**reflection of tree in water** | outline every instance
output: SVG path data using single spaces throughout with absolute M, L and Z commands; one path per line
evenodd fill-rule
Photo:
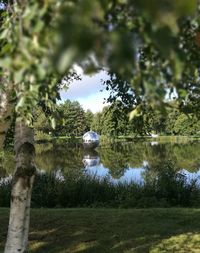
M 173 148 L 173 152 L 177 162 L 177 165 L 181 168 L 183 168 L 189 171 L 190 172 L 196 172 L 199 170 L 200 166 L 200 158 L 199 154 L 200 148 L 200 143 L 196 142 L 197 143 L 193 142 L 195 143 L 190 143 L 184 144 L 184 148 L 181 147 L 181 145 L 174 145 Z
M 145 150 L 144 151 L 144 160 L 147 161 L 150 167 L 158 167 L 169 160 L 174 160 L 174 154 L 173 156 L 172 146 L 169 144 L 163 144 L 153 145 L 152 147 L 151 143 L 148 143 Z
M 12 153 L 8 152 L 0 152 L 0 177 L 5 177 L 13 173 L 14 167 L 14 157 Z
M 139 168 L 143 167 L 143 161 L 147 161 L 150 168 L 162 168 L 162 165 L 169 161 L 173 161 L 175 170 L 184 168 L 190 171 L 198 170 L 200 161 L 199 153 L 200 143 L 175 144 L 165 143 L 152 146 L 150 142 L 143 142 L 125 143 L 119 142 L 119 143 L 105 146 L 107 147 L 98 148 L 100 159 L 103 166 L 109 169 L 111 175 L 115 178 L 119 178 L 124 175 L 125 171 L 129 168 Z M 49 144 L 41 145 L 41 144 L 36 147 L 37 156 L 36 161 L 38 168 L 48 171 L 53 171 L 61 169 L 63 171 L 67 172 L 71 171 L 81 172 L 84 166 L 83 161 L 84 156 L 88 155 L 81 145 L 61 144 L 58 145 L 54 144 Z M 97 153 L 90 153 L 89 157 L 98 157 Z
M 82 162 L 83 154 L 83 150 L 82 146 L 78 145 L 74 145 L 64 144 L 63 145 L 59 144 L 60 145 L 52 145 L 52 148 L 39 153 L 36 157 L 36 162 L 37 166 L 40 170 L 51 171 L 61 170 L 65 172 L 69 171 L 70 170 L 79 170 L 84 167 L 83 166 Z M 36 152 L 37 154 L 37 150 L 36 148 Z
M 148 159 L 148 164 L 145 168 L 145 171 L 141 173 L 143 178 L 146 183 L 154 183 L 154 186 L 160 188 L 161 188 L 163 192 L 165 187 L 170 188 L 167 193 L 169 193 L 171 188 L 172 192 L 178 191 L 181 187 L 181 185 L 186 185 L 187 183 L 186 176 L 182 170 L 182 169 L 186 169 L 190 172 L 195 172 L 199 170 L 200 161 L 199 154 L 200 143 L 189 143 L 185 144 L 164 144 L 162 149 L 161 146 L 159 149 L 155 148 L 151 148 L 151 154 L 154 158 Z M 194 182 L 199 179 L 198 178 L 194 178 Z M 156 155 L 157 150 L 159 152 L 159 155 Z
M 183 169 L 185 169 L 191 172 L 195 172 L 195 171 L 199 170 L 200 162 L 199 151 L 200 147 L 200 143 L 175 144 L 167 143 L 163 143 L 165 144 L 160 144 L 153 146 L 149 145 L 151 144 L 146 145 L 145 149 L 143 151 L 143 159 L 149 163 L 150 167 L 157 167 L 161 166 L 165 163 L 168 163 L 168 161 L 173 161 L 174 165 L 174 169 L 178 170 Z
M 127 169 L 132 168 L 143 168 L 143 161 L 147 161 L 149 166 L 144 177 L 153 178 L 157 176 L 158 171 L 162 170 L 164 164 L 168 164 L 169 161 L 173 161 L 173 167 L 175 171 L 177 171 L 184 168 L 191 172 L 196 172 L 200 166 L 200 159 L 199 155 L 200 143 L 196 142 L 192 143 L 185 143 L 179 144 L 165 143 L 152 146 L 150 142 L 138 142 L 126 143 L 119 142 L 119 143 L 98 148 L 98 153 L 94 150 L 89 152 L 83 149 L 82 145 L 78 144 L 58 144 L 48 143 L 36 145 L 36 161 L 38 169 L 48 171 L 46 172 L 55 171 L 62 171 L 63 175 L 76 177 L 80 176 L 85 172 L 84 168 L 83 159 L 87 157 L 92 160 L 93 166 L 97 166 L 99 162 L 99 158 L 104 167 L 108 168 L 112 177 L 115 178 L 119 178 L 123 176 Z M 14 158 L 12 153 L 6 152 L 0 152 L 0 177 L 5 177 L 13 173 L 14 163 Z
M 103 165 L 105 167 L 109 169 L 109 172 L 113 178 L 119 178 L 123 176 L 125 172 L 129 167 L 128 163 L 128 159 L 126 155 L 123 151 L 122 145 L 118 144 L 110 148 L 108 148 L 100 149 L 100 158 Z
M 125 171 L 129 168 L 143 168 L 143 161 L 147 161 L 149 165 L 155 167 L 170 159 L 169 156 L 174 157 L 169 154 L 170 149 L 167 149 L 165 144 L 155 145 L 157 146 L 151 146 L 151 144 L 147 142 L 138 142 L 134 143 L 118 143 L 109 147 L 100 149 L 100 153 L 101 161 L 105 167 L 109 169 L 112 176 L 118 178 L 124 175 Z
M 37 157 L 38 155 L 53 149 L 53 143 L 47 143 L 49 142 L 42 144 L 36 144 L 35 146 Z
M 2 165 L 1 163 L 0 166 L 0 179 L 3 178 L 5 178 L 7 175 L 7 173 L 5 169 Z M 0 160 L 0 162 L 1 162 L 1 161 Z
M 157 163 L 149 163 L 143 167 L 146 169 L 143 171 L 142 171 L 141 175 L 144 180 L 145 183 L 152 183 L 158 180 L 163 176 L 167 176 L 171 174 L 172 175 L 174 176 L 180 169 L 181 168 L 176 167 L 175 163 L 173 161 L 169 160 L 165 160 L 165 161 L 155 164 Z
M 162 205 L 175 205 L 187 206 L 191 204 L 190 202 L 194 196 L 196 197 L 198 187 L 197 184 L 197 178 L 189 181 L 188 182 L 187 177 L 179 168 L 173 169 L 177 166 L 171 161 L 167 161 L 169 162 L 164 163 L 158 167 L 153 167 L 147 166 L 145 171 L 142 174 L 144 181 L 146 192 L 145 191 L 146 196 L 153 194 L 156 199 L 160 199 Z M 192 192 L 195 192 L 195 195 L 192 195 Z
M 183 143 L 179 144 L 167 143 L 161 143 L 157 145 L 153 145 L 149 142 L 137 142 L 135 143 L 119 143 L 100 149 L 99 154 L 100 152 L 101 161 L 105 167 L 111 171 L 111 175 L 116 175 L 114 176 L 118 178 L 122 176 L 125 172 L 127 168 L 139 168 L 143 167 L 143 162 L 147 161 L 150 168 L 161 169 L 164 164 L 168 164 L 169 161 L 173 161 L 174 170 L 178 171 L 183 168 L 191 172 L 199 170 L 200 162 L 199 151 L 200 147 L 200 143 Z

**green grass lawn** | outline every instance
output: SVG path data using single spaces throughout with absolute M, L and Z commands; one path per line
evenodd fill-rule
M 101 253 L 128 253 L 139 252 L 143 253 L 147 252 L 154 253 L 175 252 L 184 253 L 200 252 L 200 209 L 175 209 L 170 209 L 33 209 L 31 215 L 31 227 L 29 236 L 31 253 Z M 0 252 L 3 252 L 3 247 L 6 237 L 9 209 L 0 209 Z

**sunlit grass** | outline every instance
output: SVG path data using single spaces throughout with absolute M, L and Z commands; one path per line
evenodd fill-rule
M 172 236 L 168 238 L 163 240 L 157 245 L 153 246 L 151 250 L 150 249 L 150 253 L 158 253 L 177 252 L 181 253 L 185 252 L 196 253 L 200 252 L 200 233 L 195 233 L 189 232 L 191 233 L 186 233 L 175 236 Z
M 31 226 L 29 238 L 30 242 L 30 252 L 33 253 L 123 253 L 165 253 L 169 252 L 188 253 L 198 253 L 200 248 L 200 209 L 185 209 L 181 208 L 177 209 L 170 209 L 79 209 L 33 209 L 31 216 Z M 3 246 L 5 242 L 8 220 L 8 209 L 0 209 L 0 222 L 1 226 L 0 233 L 0 252 L 3 253 Z

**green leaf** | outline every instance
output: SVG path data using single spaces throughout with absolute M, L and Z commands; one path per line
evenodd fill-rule
M 21 107 L 22 108 L 23 108 L 26 102 L 26 99 L 23 95 L 22 98 L 21 96 L 16 106 L 16 111 L 19 112 Z
M 131 120 L 136 117 L 141 116 L 141 110 L 140 106 L 138 106 L 133 110 L 131 111 L 129 115 L 129 119 Z
M 14 82 L 17 84 L 22 82 L 23 81 L 24 73 L 25 70 L 23 69 L 18 70 L 20 71 L 15 71 L 14 76 Z
M 55 129 L 56 127 L 56 122 L 55 118 L 51 118 L 50 120 L 52 128 Z
M 6 39 L 9 33 L 8 29 L 3 29 L 5 30 L 1 31 L 0 38 L 1 39 Z
M 64 73 L 66 70 L 67 69 L 71 66 L 75 57 L 77 53 L 77 51 L 75 47 L 71 47 L 64 52 L 62 54 L 60 57 L 58 64 L 58 69 L 60 73 Z
M 6 43 L 6 45 L 2 47 L 1 52 L 1 54 L 9 53 L 11 51 L 12 45 L 8 43 L 7 45 Z
M 189 15 L 194 14 L 197 8 L 197 0 L 176 0 L 172 1 L 172 3 L 174 7 L 177 14 L 182 15 Z
M 10 68 L 12 63 L 12 59 L 8 57 L 1 59 L 0 62 L 0 67 L 4 68 L 8 68 L 9 69 Z

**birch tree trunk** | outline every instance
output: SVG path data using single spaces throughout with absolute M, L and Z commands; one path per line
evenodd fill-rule
M 16 122 L 15 133 L 15 142 L 14 146 L 16 163 L 16 167 L 14 175 L 11 196 L 11 200 L 10 215 L 8 231 L 7 240 L 5 248 L 5 253 L 24 253 L 28 252 L 28 238 L 30 215 L 30 208 L 31 196 L 32 188 L 36 170 L 34 159 L 35 157 L 34 140 L 34 136 L 33 129 L 27 127 L 25 123 L 21 121 Z
M 3 149 L 4 142 L 5 140 L 6 134 L 11 124 L 13 115 L 14 107 L 15 103 L 12 100 L 12 95 L 11 97 L 12 89 L 12 85 L 8 86 L 6 86 L 5 89 L 0 91 L 0 150 Z M 0 84 L 1 85 L 2 85 L 1 81 Z

